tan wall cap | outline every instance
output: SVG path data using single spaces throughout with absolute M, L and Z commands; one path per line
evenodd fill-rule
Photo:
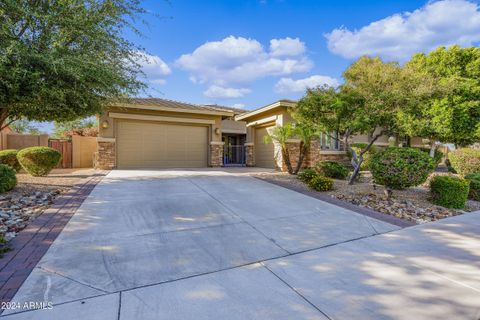
M 254 142 L 246 142 L 248 143 L 244 143 L 244 146 L 254 146 Z
M 224 145 L 224 142 L 216 141 L 212 141 L 211 140 L 210 145 Z
M 116 138 L 99 137 L 98 137 L 97 138 L 97 142 L 116 142 Z

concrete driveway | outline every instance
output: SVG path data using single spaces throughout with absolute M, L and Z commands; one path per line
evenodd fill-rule
M 474 214 L 448 219 L 443 222 L 396 231 L 397 227 L 245 175 L 213 170 L 178 171 L 113 171 L 96 187 L 74 216 L 12 300 L 17 303 L 48 301 L 54 305 L 52 310 L 5 310 L 4 315 L 12 319 L 285 319 L 400 319 L 456 318 L 477 319 L 480 314 L 480 220 Z

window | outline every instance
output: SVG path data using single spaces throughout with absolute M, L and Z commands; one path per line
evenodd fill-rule
M 320 141 L 321 149 L 324 150 L 328 150 L 339 151 L 343 150 L 343 145 L 337 132 L 334 132 L 330 134 L 321 133 L 320 136 Z

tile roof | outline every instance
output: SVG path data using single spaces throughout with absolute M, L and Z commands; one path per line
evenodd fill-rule
M 230 111 L 236 114 L 243 113 L 247 111 L 245 110 L 223 106 L 215 105 L 200 105 L 189 103 L 172 100 L 167 99 L 153 98 L 132 98 L 127 100 L 127 103 L 130 104 L 142 106 L 153 106 L 160 107 L 175 108 L 197 110 L 223 111 Z

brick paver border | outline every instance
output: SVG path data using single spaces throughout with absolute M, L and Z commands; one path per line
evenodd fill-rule
M 263 176 L 254 176 L 255 178 L 289 189 L 303 194 L 350 210 L 360 214 L 368 216 L 397 226 L 403 228 L 416 225 L 416 223 L 412 221 L 408 221 L 390 215 L 375 211 L 371 209 L 358 206 L 332 197 L 313 190 L 307 189 L 285 182 L 280 181 Z
M 83 179 L 72 187 L 69 191 L 59 196 L 55 199 L 53 204 L 34 220 L 13 239 L 10 241 L 11 251 L 5 253 L 3 258 L 0 258 L 0 302 L 7 302 L 11 300 L 17 291 L 43 256 L 71 218 L 96 185 L 97 185 L 109 171 L 99 171 L 90 177 Z

